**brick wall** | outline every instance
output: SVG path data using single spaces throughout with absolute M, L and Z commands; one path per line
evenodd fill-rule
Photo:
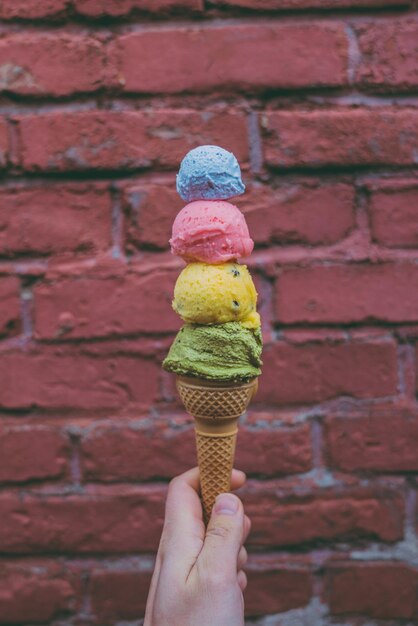
M 260 294 L 266 344 L 260 392 L 241 428 L 237 463 L 251 478 L 242 496 L 253 523 L 247 608 L 249 622 L 271 626 L 412 624 L 418 617 L 417 475 L 418 471 L 417 339 L 418 325 L 418 12 L 410 0 L 139 0 L 1 0 L 0 5 L 0 459 L 0 624 L 83 626 L 140 625 L 161 524 L 167 480 L 195 463 L 192 425 L 177 400 L 172 380 L 159 366 L 180 323 L 169 306 L 180 264 L 166 250 L 172 221 L 182 204 L 175 191 L 174 175 L 184 152 L 201 143 L 217 143 L 234 152 L 242 165 L 248 193 L 237 202 L 245 212 L 257 246 L 250 263 Z

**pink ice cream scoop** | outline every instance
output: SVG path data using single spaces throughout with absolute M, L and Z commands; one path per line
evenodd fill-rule
M 187 205 L 178 213 L 173 225 L 172 237 L 170 241 L 172 253 L 181 257 L 188 262 L 197 261 L 212 264 L 218 264 L 250 255 L 254 247 L 254 243 L 250 236 L 244 216 L 237 207 L 226 201 L 206 200 L 197 200 Z

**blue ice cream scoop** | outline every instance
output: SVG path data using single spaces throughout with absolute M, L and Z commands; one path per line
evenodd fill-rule
M 241 194 L 246 190 L 242 181 L 239 163 L 234 155 L 221 147 L 210 145 L 204 145 L 189 151 L 182 161 L 177 178 L 177 190 L 182 199 L 187 202 L 198 200 L 225 200 Z

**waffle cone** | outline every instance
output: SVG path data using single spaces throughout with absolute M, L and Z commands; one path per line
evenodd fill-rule
M 221 493 L 230 491 L 231 475 L 234 459 L 239 417 L 244 413 L 257 390 L 258 380 L 254 379 L 246 383 L 224 383 L 214 382 L 203 379 L 178 376 L 177 381 L 177 389 L 186 409 L 195 419 L 196 442 L 198 462 L 200 473 L 200 486 L 205 520 L 208 521 L 217 495 Z

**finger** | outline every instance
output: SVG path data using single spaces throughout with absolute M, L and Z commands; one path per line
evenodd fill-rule
M 201 503 L 198 495 L 199 485 L 199 468 L 194 468 L 171 480 L 167 497 L 165 519 L 161 548 L 159 552 L 163 561 L 176 566 L 179 574 L 182 570 L 183 577 L 187 577 L 197 558 L 203 546 L 205 534 L 205 528 L 203 520 Z M 231 476 L 231 488 L 237 489 L 243 486 L 246 480 L 245 472 L 233 469 Z
M 247 540 L 251 529 L 251 522 L 250 518 L 246 515 L 244 517 L 244 525 L 243 542 L 244 544 Z
M 244 522 L 244 514 L 242 504 L 238 497 L 230 493 L 223 493 L 217 497 L 207 529 L 203 547 L 198 560 L 204 573 L 208 573 L 215 579 L 229 581 L 236 580 L 238 555 L 242 545 Z
M 162 561 L 174 560 L 178 574 L 183 574 L 186 578 L 203 545 L 205 533 L 205 527 L 202 518 L 202 508 L 198 494 L 199 482 L 199 472 L 197 467 L 177 477 L 171 481 L 167 496 L 164 527 L 160 550 Z
M 248 582 L 246 573 L 242 570 L 241 569 L 238 573 L 237 578 L 239 586 L 242 592 L 246 589 L 247 585 Z
M 242 487 L 245 483 L 247 478 L 244 472 L 241 471 L 236 469 L 232 469 L 231 480 L 231 490 L 236 490 Z
M 178 476 L 171 481 L 167 498 L 166 505 L 165 527 L 169 527 L 174 522 L 180 521 L 183 522 L 184 518 L 188 517 L 191 511 L 194 517 L 201 517 L 202 510 L 196 506 L 197 501 L 193 492 L 198 493 L 199 487 L 199 469 L 196 467 Z M 245 473 L 239 470 L 233 469 L 231 476 L 231 489 L 238 489 L 244 485 L 246 481 L 246 477 Z M 179 498 L 184 498 L 183 507 L 178 507 L 178 502 Z
M 246 563 L 248 559 L 248 554 L 246 549 L 243 545 L 240 550 L 238 555 L 237 568 L 238 571 L 242 569 Z

